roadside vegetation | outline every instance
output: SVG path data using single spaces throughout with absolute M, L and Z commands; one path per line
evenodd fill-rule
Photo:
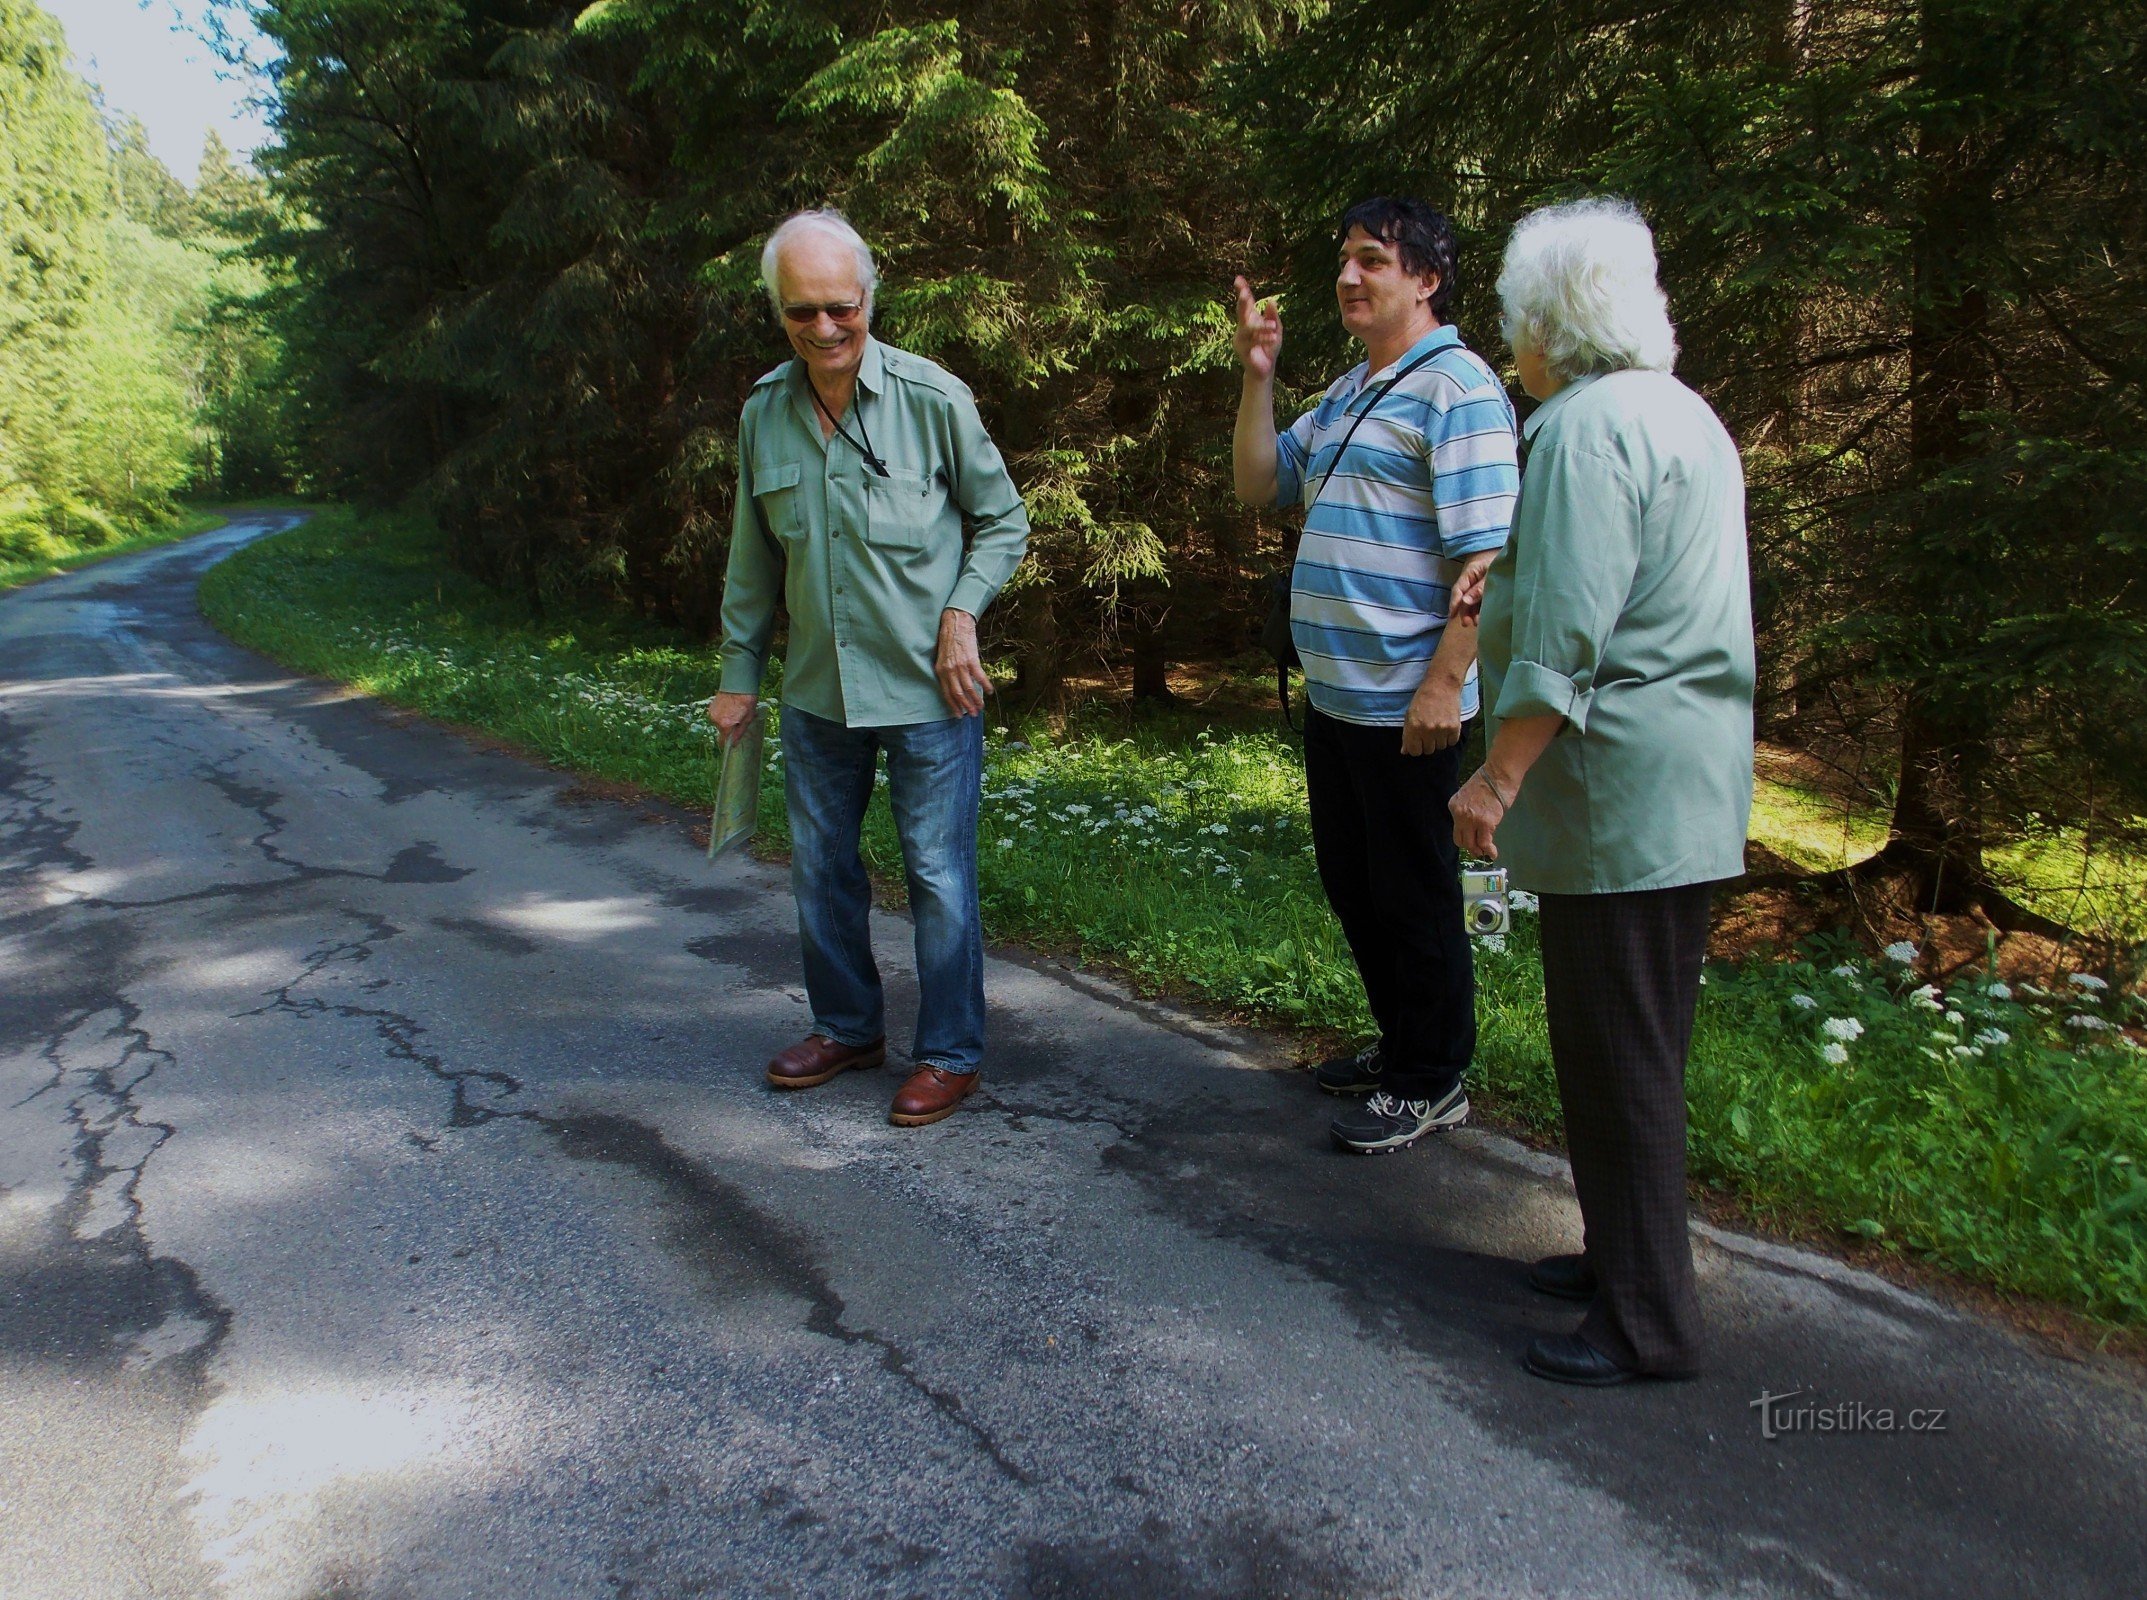
M 260 174 L 238 165 L 212 132 L 189 189 L 153 155 L 141 122 L 109 112 L 73 68 L 59 23 L 28 0 L 0 0 L 0 364 L 0 588 L 211 525 L 185 502 L 281 491 L 292 477 L 277 375 L 281 347 L 260 312 L 269 272 L 245 251 L 269 194 Z
M 2147 1055 L 2135 1040 L 2147 1008 L 2094 972 L 2007 985 L 1978 963 L 1930 983 L 1912 944 L 1869 953 L 1844 936 L 1810 943 L 1790 959 L 1710 966 L 1690 1072 L 1694 1179 L 1765 1224 L 1910 1257 L 2008 1293 L 2054 1302 L 2110 1325 L 2147 1330 Z M 1208 727 L 1212 713 L 1091 706 L 1067 719 L 991 715 L 981 856 L 986 923 L 994 938 L 1030 941 L 1118 968 L 1147 990 L 1188 995 L 1303 1032 L 1308 1052 L 1366 1029 L 1363 997 L 1312 870 L 1300 763 L 1292 741 L 1268 724 Z M 690 808 L 708 805 L 715 750 L 701 710 L 717 681 L 709 648 L 615 608 L 557 606 L 541 614 L 448 566 L 440 534 L 424 519 L 330 512 L 223 562 L 202 584 L 204 612 L 231 636 L 299 669 L 342 680 L 424 713 L 484 730 L 576 772 L 639 786 Z M 1509 940 L 1480 945 L 1482 1051 L 1471 1093 L 1485 1110 L 1541 1139 L 1558 1135 L 1532 916 L 1521 910 Z M 1757 814 L 1759 837 L 1779 853 L 1828 866 L 1812 794 L 1768 785 Z M 867 855 L 900 892 L 893 829 L 881 803 L 867 821 Z M 762 844 L 784 846 L 778 739 L 763 793 Z M 1849 844 L 1873 842 L 1852 818 Z
M 0 592 L 88 564 L 160 545 L 214 528 L 226 518 L 222 511 L 182 507 L 167 519 L 142 530 L 94 542 L 78 539 L 40 539 L 40 553 L 29 557 L 11 557 L 0 551 Z

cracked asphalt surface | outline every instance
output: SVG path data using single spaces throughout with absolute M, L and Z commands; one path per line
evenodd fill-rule
M 1344 1159 L 1324 1147 L 1327 1106 L 1272 1042 L 1231 1033 L 1018 954 L 993 960 L 986 1085 L 954 1119 L 914 1131 L 884 1121 L 899 1067 L 778 1096 L 760 1068 L 805 1020 L 783 877 L 762 865 L 704 863 L 674 813 L 576 797 L 570 780 L 274 667 L 214 636 L 193 601 L 197 576 L 270 517 L 0 597 L 0 1593 L 13 1600 L 225 1595 L 320 1600 L 584 1596 L 1248 1596 L 2139 1595 L 2147 1392 L 2130 1369 L 2067 1360 L 1975 1317 L 1820 1259 L 1706 1230 L 1699 1259 L 1716 1360 L 1698 1383 L 1580 1393 L 1528 1379 L 1519 1352 L 1573 1312 L 1525 1289 L 1525 1262 L 1578 1241 L 1557 1164 L 1471 1130 L 1394 1158 Z M 1943 1432 L 1762 1435 L 1753 1399 L 1799 1388 L 1815 1403 L 1945 1409 Z M 876 919 L 900 1037 L 909 1011 L 907 925 Z

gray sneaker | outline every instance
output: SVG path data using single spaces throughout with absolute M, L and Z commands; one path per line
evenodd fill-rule
M 1469 1102 L 1459 1081 L 1438 1100 L 1405 1099 L 1385 1091 L 1374 1092 L 1363 1104 L 1336 1117 L 1331 1124 L 1331 1134 L 1339 1147 L 1358 1153 L 1378 1153 L 1407 1147 L 1428 1132 L 1443 1131 L 1460 1125 L 1469 1114 Z
M 1337 1095 L 1353 1095 L 1370 1093 L 1382 1085 L 1385 1064 L 1378 1045 L 1374 1044 L 1352 1055 L 1340 1056 L 1321 1062 L 1314 1070 L 1315 1083 L 1325 1092 Z

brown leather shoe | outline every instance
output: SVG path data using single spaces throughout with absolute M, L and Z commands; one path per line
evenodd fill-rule
M 767 1081 L 778 1089 L 804 1089 L 824 1084 L 845 1070 L 875 1068 L 883 1064 L 886 1054 L 884 1037 L 860 1046 L 843 1045 L 816 1033 L 776 1055 L 768 1065 Z
M 919 1068 L 908 1078 L 896 1095 L 890 1111 L 890 1121 L 897 1126 L 920 1126 L 936 1122 L 951 1114 L 980 1081 L 980 1072 L 957 1074 L 937 1065 L 927 1065 Z

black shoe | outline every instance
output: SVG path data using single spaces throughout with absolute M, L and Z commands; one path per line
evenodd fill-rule
M 1639 1371 L 1622 1366 L 1575 1334 L 1540 1336 L 1529 1345 L 1524 1360 L 1525 1368 L 1534 1375 L 1551 1380 L 1580 1386 L 1603 1387 L 1618 1385 L 1643 1377 Z
M 1459 1081 L 1437 1100 L 1404 1099 L 1385 1091 L 1375 1092 L 1361 1105 L 1333 1119 L 1331 1133 L 1338 1146 L 1359 1153 L 1375 1153 L 1404 1148 L 1428 1132 L 1453 1128 L 1466 1119 L 1470 1106 Z
M 1577 1301 L 1592 1301 L 1597 1289 L 1597 1281 L 1583 1254 L 1549 1256 L 1533 1264 L 1528 1275 L 1529 1286 L 1539 1292 L 1559 1298 Z
M 1382 1085 L 1385 1062 L 1376 1043 L 1352 1055 L 1340 1056 L 1321 1062 L 1314 1070 L 1315 1083 L 1325 1092 L 1338 1095 L 1365 1094 L 1377 1089 Z

